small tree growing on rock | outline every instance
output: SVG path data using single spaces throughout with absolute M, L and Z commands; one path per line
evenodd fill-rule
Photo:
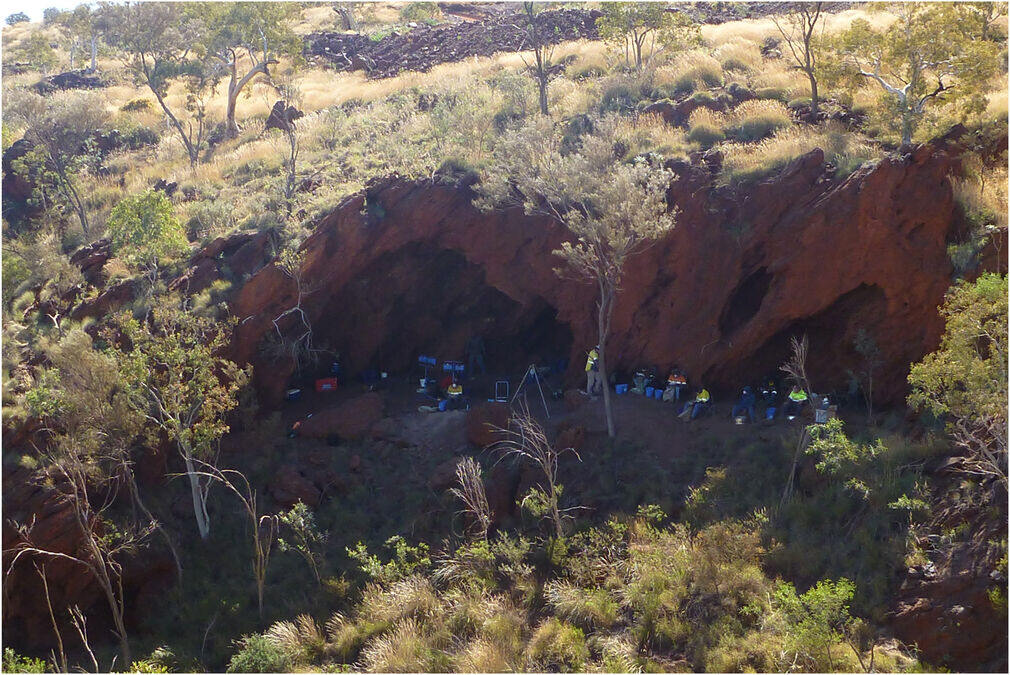
M 240 94 L 257 77 L 270 78 L 270 66 L 278 64 L 278 58 L 284 56 L 297 59 L 301 57 L 302 39 L 290 29 L 290 21 L 297 15 L 298 7 L 290 3 L 276 2 L 233 2 L 229 3 L 203 3 L 190 7 L 189 11 L 208 29 L 203 32 L 203 47 L 227 72 L 228 80 L 225 131 L 226 137 L 233 138 L 239 134 L 236 120 L 236 108 Z
M 938 350 L 912 366 L 908 379 L 913 390 L 907 402 L 913 407 L 946 419 L 948 430 L 956 443 L 965 453 L 961 466 L 965 473 L 994 481 L 1003 489 L 1004 499 L 1007 486 L 1007 373 L 1008 363 L 1007 340 L 1007 278 L 989 273 L 973 283 L 961 283 L 951 289 L 941 310 L 946 322 L 945 332 Z
M 105 37 L 111 45 L 121 50 L 125 66 L 139 83 L 148 87 L 183 144 L 191 165 L 195 166 L 200 160 L 200 153 L 206 142 L 207 130 L 206 100 L 216 87 L 220 77 L 219 71 L 211 66 L 204 50 L 193 49 L 206 34 L 207 26 L 176 2 L 140 2 L 122 4 L 102 3 L 98 18 L 106 28 Z M 171 82 L 183 81 L 187 95 L 184 107 L 187 116 L 180 117 L 179 111 L 169 106 L 168 93 Z
M 76 329 L 47 351 L 53 368 L 39 370 L 30 389 L 24 394 L 22 403 L 29 412 L 43 422 L 46 441 L 39 451 L 40 467 L 36 477 L 56 493 L 71 515 L 71 523 L 80 540 L 79 547 L 68 552 L 55 549 L 35 538 L 35 521 L 14 524 L 16 534 L 6 572 L 8 576 L 22 558 L 39 558 L 52 561 L 67 561 L 81 566 L 97 585 L 108 604 L 123 664 L 132 662 L 125 617 L 127 600 L 123 585 L 123 561 L 140 548 L 156 526 L 153 520 L 130 523 L 114 518 L 115 497 L 122 477 L 119 472 L 128 462 L 129 443 L 138 430 L 138 419 L 131 410 L 122 392 L 120 377 L 113 359 L 94 350 L 89 336 Z
M 626 264 L 651 242 L 663 236 L 675 226 L 677 210 L 668 204 L 666 197 L 673 173 L 661 167 L 661 157 L 637 157 L 627 162 L 622 160 L 623 146 L 618 137 L 617 121 L 612 117 L 594 121 L 594 131 L 583 136 L 574 151 L 562 152 L 562 137 L 548 119 L 540 118 L 502 139 L 495 151 L 495 157 L 477 189 L 482 195 L 474 202 L 484 210 L 499 206 L 522 205 L 527 214 L 538 213 L 548 216 L 568 229 L 575 241 L 567 241 L 554 253 L 564 261 L 565 267 L 556 271 L 559 276 L 573 275 L 576 279 L 596 284 L 598 288 L 597 318 L 599 370 L 605 384 L 603 391 L 608 434 L 613 438 L 615 430 L 606 365 L 606 347 L 615 306 Z
M 278 523 L 286 527 L 290 534 L 287 538 L 278 538 L 278 547 L 282 552 L 293 551 L 302 557 L 308 565 L 317 584 L 321 586 L 321 576 L 319 568 L 322 560 L 322 554 L 318 548 L 324 545 L 328 537 L 328 533 L 319 531 L 312 511 L 303 501 L 298 501 L 294 506 L 278 515 Z
M 118 322 L 118 334 L 108 331 L 109 342 L 117 344 L 116 350 L 132 407 L 158 431 L 164 433 L 175 446 L 185 466 L 191 489 L 194 511 L 200 537 L 207 540 L 210 530 L 210 518 L 207 507 L 208 494 L 213 481 L 197 464 L 214 466 L 216 457 L 215 444 L 230 429 L 225 417 L 237 404 L 237 394 L 251 374 L 217 355 L 229 340 L 232 321 L 215 322 L 180 310 L 154 309 L 150 325 L 125 316 Z
M 562 72 L 563 66 L 552 62 L 555 45 L 549 40 L 545 40 L 541 34 L 537 24 L 537 16 L 543 11 L 543 7 L 533 2 L 523 2 L 522 27 L 525 33 L 523 46 L 533 52 L 531 62 L 522 57 L 527 70 L 537 84 L 539 95 L 540 113 L 545 116 L 549 115 L 548 106 L 548 89 L 550 81 Z
M 886 30 L 875 30 L 867 20 L 859 19 L 833 40 L 836 75 L 856 89 L 866 81 L 874 82 L 884 91 L 879 112 L 883 119 L 896 122 L 903 146 L 908 146 L 928 107 L 944 100 L 961 103 L 966 112 L 983 110 L 986 102 L 984 84 L 999 71 L 1001 48 L 996 42 L 982 38 L 982 30 L 973 8 L 963 7 L 958 3 L 905 2 L 892 4 L 891 11 L 898 17 Z
M 90 233 L 90 225 L 85 200 L 78 190 L 77 176 L 92 159 L 91 145 L 94 134 L 100 129 L 106 118 L 103 104 L 95 94 L 88 92 L 59 92 L 45 98 L 34 93 L 14 91 L 9 97 L 4 108 L 10 119 L 25 126 L 24 137 L 39 154 L 46 181 L 55 185 L 57 193 L 76 215 L 86 238 Z
M 640 72 L 651 64 L 660 52 L 681 49 L 701 42 L 697 25 L 682 12 L 669 12 L 665 3 L 651 2 L 609 2 L 602 5 L 603 15 L 596 21 L 601 37 L 617 45 L 623 50 L 626 63 Z
M 772 20 L 785 42 L 796 68 L 806 74 L 810 83 L 811 99 L 811 117 L 816 120 L 818 112 L 818 97 L 817 63 L 820 51 L 816 33 L 819 23 L 823 29 L 823 2 L 793 2 L 782 4 L 787 10 L 782 18 L 772 14 Z

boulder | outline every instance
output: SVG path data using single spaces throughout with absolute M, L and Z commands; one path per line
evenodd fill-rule
M 555 442 L 555 446 L 559 451 L 570 448 L 577 452 L 581 452 L 585 445 L 586 429 L 582 425 L 563 423 L 559 427 L 558 433 Z
M 382 418 L 384 407 L 382 399 L 378 394 L 373 392 L 341 403 L 317 413 L 302 422 L 299 427 L 299 435 L 307 438 L 325 439 L 335 435 L 342 439 L 352 439 L 364 437 L 372 426 Z
M 457 466 L 461 463 L 462 458 L 458 457 L 453 457 L 437 465 L 429 478 L 428 484 L 429 488 L 436 492 L 441 492 L 455 486 L 457 482 L 456 471 Z
M 321 493 L 312 480 L 304 475 L 299 467 L 291 465 L 284 465 L 277 470 L 269 484 L 268 489 L 272 497 L 282 506 L 289 507 L 300 501 L 309 506 L 316 506 L 319 502 Z
M 497 428 L 502 429 L 507 428 L 510 412 L 509 406 L 504 403 L 484 403 L 471 408 L 466 417 L 466 440 L 477 447 L 483 448 L 502 440 L 504 433 L 493 430 Z

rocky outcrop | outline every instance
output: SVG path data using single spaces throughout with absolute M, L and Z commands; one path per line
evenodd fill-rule
M 943 325 L 936 311 L 953 273 L 945 250 L 955 211 L 949 176 L 956 163 L 956 148 L 939 144 L 869 164 L 844 180 L 836 178 L 818 149 L 798 159 L 776 176 L 744 187 L 718 186 L 707 163 L 677 163 L 669 197 L 680 211 L 677 227 L 629 265 L 613 321 L 608 361 L 619 370 L 652 363 L 661 369 L 680 363 L 691 380 L 725 391 L 775 370 L 787 355 L 790 336 L 810 335 L 809 369 L 815 387 L 822 391 L 847 387 L 847 371 L 858 357 L 852 342 L 863 329 L 878 343 L 884 360 L 875 387 L 880 402 L 902 400 L 908 364 L 935 348 Z M 516 365 L 528 357 L 561 351 L 569 356 L 569 382 L 577 382 L 585 347 L 596 342 L 593 288 L 556 278 L 552 253 L 567 235 L 556 223 L 510 210 L 481 213 L 472 206 L 473 186 L 389 178 L 377 181 L 324 218 L 304 244 L 304 275 L 314 290 L 301 303 L 314 326 L 315 341 L 341 353 L 349 372 L 379 364 L 390 373 L 410 369 L 420 352 L 461 359 L 466 340 L 474 331 L 495 337 L 487 350 Z M 254 363 L 263 400 L 278 402 L 290 375 L 290 366 L 266 360 L 259 347 L 278 316 L 295 304 L 294 284 L 273 264 L 255 274 L 236 296 L 232 310 L 239 320 L 232 357 Z
M 39 93 L 45 95 L 59 90 L 80 89 L 93 89 L 106 87 L 107 83 L 96 75 L 82 71 L 69 71 L 45 78 L 32 86 Z
M 309 34 L 306 51 L 309 56 L 323 58 L 337 70 L 364 70 L 371 78 L 391 77 L 405 70 L 426 71 L 440 63 L 457 62 L 475 56 L 490 56 L 499 52 L 514 52 L 529 48 L 528 37 L 518 16 L 508 13 L 499 13 L 477 21 L 434 26 L 421 23 L 402 33 L 393 33 L 377 41 L 365 34 L 328 32 Z M 540 40 L 550 44 L 582 38 L 598 39 L 595 21 L 600 14 L 597 10 L 564 9 L 539 13 L 536 20 Z
M 502 403 L 484 403 L 474 407 L 467 413 L 466 422 L 466 438 L 470 443 L 479 448 L 485 448 L 501 440 L 504 434 L 498 430 L 507 428 L 510 411 L 509 405 Z
M 319 411 L 299 425 L 298 432 L 301 437 L 324 439 L 331 438 L 348 439 L 361 438 L 377 422 L 382 418 L 384 405 L 381 397 L 375 393 L 369 393 L 339 404 L 333 407 Z

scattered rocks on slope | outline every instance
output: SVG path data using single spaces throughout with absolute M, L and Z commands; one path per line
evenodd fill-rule
M 456 62 L 475 56 L 490 56 L 496 53 L 520 51 L 529 47 L 526 32 L 521 26 L 516 15 L 502 13 L 479 21 L 433 26 L 421 24 L 404 33 L 394 33 L 376 42 L 364 34 L 329 32 L 314 33 L 308 36 L 309 44 L 306 51 L 309 56 L 324 58 L 337 69 L 346 71 L 363 70 L 372 78 L 392 77 L 402 71 L 426 71 L 438 64 Z M 578 39 L 598 39 L 595 21 L 601 12 L 570 9 L 542 12 L 537 18 L 537 28 L 542 40 L 552 43 Z
M 82 89 L 93 89 L 106 87 L 107 83 L 98 76 L 83 71 L 69 71 L 45 78 L 34 85 L 34 89 L 41 94 L 48 94 L 59 90 Z

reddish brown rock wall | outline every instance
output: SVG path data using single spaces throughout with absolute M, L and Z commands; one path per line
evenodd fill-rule
M 954 159 L 945 149 L 926 145 L 910 156 L 885 159 L 843 180 L 834 179 L 819 150 L 804 156 L 778 176 L 743 189 L 716 186 L 707 168 L 680 164 L 669 196 L 682 212 L 676 229 L 630 264 L 614 319 L 609 362 L 619 367 L 683 365 L 693 381 L 728 390 L 776 368 L 787 354 L 789 336 L 808 332 L 811 339 L 810 368 L 815 389 L 844 388 L 855 354 L 851 341 L 862 327 L 880 344 L 885 363 L 878 377 L 879 400 L 899 401 L 904 394 L 907 365 L 935 347 L 943 326 L 936 311 L 952 275 L 945 248 L 955 214 L 949 175 Z M 570 376 L 576 377 L 586 346 L 595 342 L 594 289 L 555 277 L 553 251 L 565 235 L 556 224 L 512 210 L 483 214 L 473 207 L 470 187 L 389 178 L 378 181 L 325 217 L 305 243 L 307 277 L 315 290 L 303 303 L 318 333 L 343 355 L 348 368 L 363 368 L 379 360 L 390 371 L 409 367 L 416 355 L 435 343 L 442 356 L 461 354 L 468 334 L 486 328 L 480 313 L 458 312 L 459 305 L 501 302 L 509 320 L 497 329 L 522 333 L 544 307 L 556 312 L 556 321 L 572 331 Z M 290 369 L 266 362 L 258 347 L 277 316 L 294 303 L 293 283 L 270 265 L 252 277 L 237 295 L 233 309 L 240 321 L 233 356 L 258 365 L 257 378 L 266 399 L 276 401 L 284 388 Z M 447 250 L 465 260 L 466 270 L 450 271 L 422 263 Z M 426 293 L 411 297 L 412 290 L 424 286 Z M 438 288 L 453 301 L 441 303 Z

